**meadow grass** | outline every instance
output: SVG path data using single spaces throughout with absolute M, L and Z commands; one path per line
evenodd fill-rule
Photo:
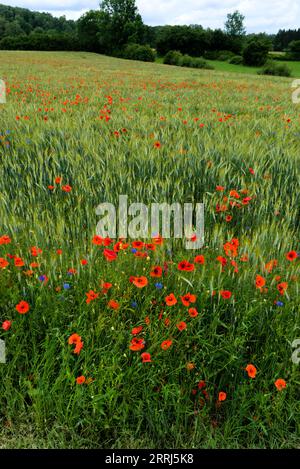
M 230 73 L 241 74 L 239 73 L 247 74 L 256 75 L 261 68 L 262 67 L 254 67 L 243 65 L 239 65 L 231 64 L 227 61 L 211 60 L 206 60 L 207 63 L 213 66 L 216 71 Z M 291 76 L 295 78 L 300 78 L 300 61 L 276 61 L 275 59 L 276 64 L 281 65 L 285 64 L 292 72 Z M 163 64 L 163 57 L 156 58 L 157 63 Z
M 6 344 L 6 364 L 0 364 L 1 433 L 0 447 L 59 448 L 273 448 L 299 447 L 299 366 L 291 361 L 293 340 L 300 338 L 299 305 L 299 182 L 300 156 L 299 105 L 291 103 L 291 79 L 246 75 L 133 62 L 85 53 L 1 52 L 1 78 L 7 82 L 7 103 L 0 105 L 0 322 L 11 321 L 10 327 L 1 330 L 0 337 Z M 117 258 L 109 263 L 103 254 L 105 246 L 92 243 L 98 219 L 94 209 L 104 200 L 117 205 L 119 194 L 127 194 L 130 202 L 205 202 L 205 247 L 196 251 L 185 249 L 182 241 L 151 239 L 136 253 L 131 240 L 117 253 Z M 140 350 L 131 350 L 134 328 L 139 327 Z M 142 276 L 147 278 L 147 286 L 138 289 L 129 279 Z M 184 307 L 181 296 L 189 293 L 196 296 L 196 302 Z M 192 271 L 179 270 L 178 264 L 185 259 L 195 267 Z M 20 314 L 15 307 L 23 300 L 30 306 L 26 314 Z M 249 377 L 245 369 L 250 363 L 258 370 L 255 378 Z M 162 267 L 160 278 L 150 276 L 152 266 Z M 178 302 L 168 307 L 166 297 L 173 292 Z M 142 363 L 142 352 L 150 353 L 152 362 Z M 280 378 L 287 386 L 280 391 L 274 384 Z M 69 339 L 75 332 L 82 338 L 72 345 Z M 167 351 L 160 347 L 165 340 L 173 341 Z M 99 296 L 87 303 L 90 289 Z M 73 352 L 77 342 L 84 345 L 79 354 Z M 198 314 L 191 318 L 189 307 L 196 308 Z M 80 375 L 86 377 L 83 385 L 75 382 Z M 110 251 L 116 243 L 108 240 Z M 177 328 L 184 321 L 186 330 Z

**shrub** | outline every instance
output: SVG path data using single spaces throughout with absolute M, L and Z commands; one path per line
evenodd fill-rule
M 248 43 L 243 52 L 243 61 L 245 65 L 256 66 L 262 66 L 266 63 L 268 56 L 269 46 L 266 42 L 261 40 L 254 39 Z
M 290 77 L 291 75 L 291 71 L 289 67 L 285 64 L 276 64 L 278 63 L 272 61 L 268 61 L 262 69 L 263 70 L 258 71 L 258 74 L 262 75 L 266 75 L 281 76 Z
M 179 51 L 171 50 L 164 56 L 163 62 L 164 64 L 173 65 L 179 65 L 182 55 Z
M 235 56 L 235 54 L 233 52 L 224 50 L 225 51 L 218 51 L 217 58 L 217 60 L 223 61 L 227 61 L 231 59 L 231 58 Z
M 182 56 L 180 60 L 179 65 L 183 67 L 193 67 L 193 65 L 194 59 L 190 56 L 185 54 L 185 55 Z
M 287 54 L 290 60 L 294 60 L 299 61 L 300 59 L 300 40 L 296 40 L 298 41 L 292 41 L 289 45 L 289 49 L 288 54 Z
M 241 65 L 243 62 L 243 57 L 238 55 L 237 56 L 233 56 L 229 61 L 230 64 L 239 65 Z
M 156 54 L 150 46 L 146 46 L 132 43 L 134 44 L 127 44 L 123 52 L 122 57 L 126 59 L 142 61 L 147 62 L 154 62 L 155 60 Z
M 200 58 L 194 58 L 193 61 L 193 65 L 191 65 L 195 68 L 204 69 L 208 69 L 213 70 L 214 68 L 213 66 L 207 63 L 204 59 Z

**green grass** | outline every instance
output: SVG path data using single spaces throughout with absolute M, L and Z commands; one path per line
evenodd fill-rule
M 7 364 L 0 364 L 0 448 L 22 447 L 77 448 L 280 448 L 299 447 L 299 366 L 293 363 L 291 342 L 300 337 L 299 306 L 299 257 L 289 262 L 287 252 L 299 250 L 299 107 L 291 102 L 291 79 L 192 69 L 120 60 L 86 53 L 1 52 L 2 77 L 7 82 L 8 100 L 0 109 L 0 321 L 13 321 L 10 330 L 1 329 L 0 338 L 6 342 Z M 205 202 L 205 246 L 197 251 L 186 250 L 182 240 L 166 240 L 153 251 L 144 245 L 140 258 L 134 255 L 131 244 L 119 252 L 116 261 L 106 262 L 102 247 L 91 243 L 99 220 L 94 210 L 104 200 L 117 204 L 119 194 L 127 194 L 130 202 Z M 194 263 L 195 255 L 203 255 L 206 262 L 190 272 L 178 270 L 178 263 L 184 259 Z M 179 297 L 189 293 L 195 294 L 198 316 L 192 318 Z M 142 326 L 139 336 L 145 343 L 142 351 L 130 351 L 133 327 Z M 78 356 L 67 340 L 76 332 L 84 344 Z M 130 277 L 146 276 L 148 285 L 140 289 L 130 282 Z M 15 307 L 23 299 L 31 306 L 27 314 L 20 314 Z M 165 270 L 160 278 L 150 277 L 151 267 L 158 265 Z M 249 363 L 257 367 L 257 376 L 252 380 L 244 370 Z M 165 299 L 172 291 L 179 302 L 174 306 L 167 306 Z M 262 275 L 267 283 L 262 289 L 256 288 L 256 275 Z M 287 387 L 279 392 L 275 386 L 276 379 L 284 379 Z M 90 289 L 100 294 L 94 301 L 85 302 Z M 229 253 L 227 243 L 238 238 L 238 248 Z M 150 352 L 152 363 L 142 363 L 141 352 Z M 173 340 L 169 350 L 160 348 L 164 340 Z M 289 285 L 281 294 L 277 288 L 283 281 Z M 75 378 L 85 375 L 87 382 L 78 385 Z M 35 257 L 30 249 L 35 246 L 43 250 Z M 188 328 L 180 332 L 177 326 L 183 320 Z M 222 290 L 231 291 L 231 297 L 223 300 Z M 103 282 L 110 282 L 113 286 L 104 293 Z M 22 258 L 24 266 L 18 266 L 13 255 Z M 118 301 L 119 308 L 112 310 L 110 300 Z M 227 393 L 226 401 L 219 401 L 219 392 Z M 206 395 L 198 386 L 204 379 Z M 69 193 L 61 189 L 66 185 L 73 187 Z M 222 269 L 219 255 L 227 261 Z M 3 235 L 8 235 L 12 241 L 6 244 Z M 272 269 L 265 265 L 275 259 Z
M 253 67 L 242 65 L 235 65 L 225 61 L 211 60 L 207 60 L 207 64 L 208 63 L 213 66 L 216 71 L 232 73 L 255 74 L 262 68 L 259 67 Z M 282 61 L 276 61 L 277 64 L 285 64 L 291 69 L 292 73 L 292 77 L 296 77 L 296 78 L 300 77 L 300 62 Z M 160 57 L 156 59 L 156 63 L 163 63 L 163 59 L 164 58 Z

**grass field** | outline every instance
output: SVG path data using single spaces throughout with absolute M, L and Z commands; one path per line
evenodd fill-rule
M 6 344 L 6 363 L 0 364 L 0 448 L 295 448 L 300 446 L 300 366 L 292 361 L 293 342 L 300 337 L 299 305 L 300 152 L 299 105 L 292 104 L 291 79 L 198 70 L 126 61 L 85 53 L 1 52 L 1 78 L 7 83 L 7 103 L 0 105 L 0 337 Z M 141 242 L 95 239 L 97 221 L 95 209 L 104 200 L 117 205 L 119 194 L 127 194 L 129 202 L 205 202 L 205 246 L 198 250 L 186 250 L 181 240 L 163 240 L 157 236 Z M 168 301 L 172 292 L 178 302 Z
M 242 65 L 235 65 L 225 61 L 213 60 L 206 60 L 209 64 L 213 66 L 216 71 L 236 73 L 253 74 L 257 75 L 257 72 L 262 68 L 258 67 L 253 67 Z M 300 62 L 292 61 L 274 61 L 278 64 L 284 64 L 291 69 L 292 73 L 292 77 L 296 78 L 300 78 Z M 156 59 L 157 63 L 163 63 L 163 58 L 161 57 Z

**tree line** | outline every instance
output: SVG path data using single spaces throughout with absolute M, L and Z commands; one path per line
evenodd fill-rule
M 241 56 L 248 44 L 254 41 L 264 48 L 278 51 L 291 50 L 291 42 L 297 56 L 300 42 L 300 30 L 281 30 L 275 35 L 268 35 L 264 33 L 247 35 L 244 26 L 244 16 L 237 11 L 228 15 L 223 29 L 216 29 L 204 28 L 200 25 L 178 26 L 156 26 L 152 27 L 144 24 L 136 6 L 135 0 L 102 0 L 98 10 L 90 10 L 76 21 L 68 20 L 63 16 L 57 18 L 48 13 L 34 12 L 24 8 L 12 7 L 0 4 L 0 49 L 47 50 L 82 50 L 129 58 L 133 58 L 137 55 L 142 56 L 141 60 L 153 60 L 153 48 L 162 56 L 166 55 L 171 49 L 195 57 L 203 56 L 209 59 L 219 58 L 220 52 L 224 51 L 231 52 L 233 56 Z

